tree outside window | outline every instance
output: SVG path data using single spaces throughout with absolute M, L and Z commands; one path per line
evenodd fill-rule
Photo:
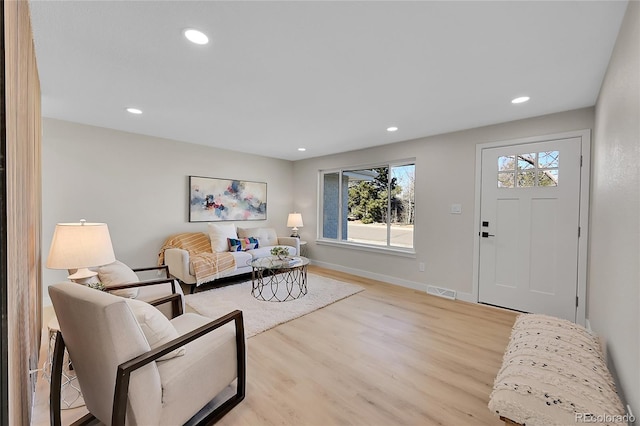
M 414 221 L 415 215 L 415 163 L 407 163 L 379 165 L 374 167 L 346 169 L 339 171 L 321 172 L 321 178 L 323 183 L 322 238 L 368 245 L 405 248 L 413 248 Z

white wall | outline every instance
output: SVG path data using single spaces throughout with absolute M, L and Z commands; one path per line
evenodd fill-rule
M 591 206 L 590 266 L 588 280 L 588 316 L 592 329 L 601 336 L 607 350 L 609 362 L 616 373 L 622 392 L 632 407 L 637 418 L 640 414 L 640 231 L 640 3 L 630 1 L 596 105 Z
M 332 267 L 423 290 L 427 284 L 457 290 L 463 298 L 471 299 L 473 268 L 475 173 L 476 144 L 592 128 L 594 111 L 592 107 L 583 109 L 430 137 L 341 154 L 294 162 L 295 197 L 293 201 L 295 209 L 302 212 L 305 225 L 300 234 L 308 241 L 310 257 Z M 318 170 L 347 166 L 353 166 L 416 157 L 416 190 L 415 259 L 315 244 L 316 229 Z M 462 204 L 462 215 L 450 215 L 450 206 L 454 203 Z M 425 272 L 418 272 L 418 262 L 425 262 Z
M 271 226 L 276 228 L 280 235 L 290 235 L 286 220 L 292 206 L 292 162 L 251 155 L 192 144 L 50 119 L 43 119 L 42 161 L 43 191 L 42 238 L 43 258 L 46 262 L 55 224 L 59 222 L 76 222 L 83 218 L 90 222 L 104 222 L 108 224 L 116 257 L 133 267 L 152 266 L 156 264 L 158 251 L 166 237 L 174 233 L 206 231 L 206 223 L 188 223 L 188 175 L 194 175 L 267 182 L 267 221 L 237 222 L 243 226 Z M 64 271 L 49 270 L 43 265 L 44 305 L 50 304 L 45 286 L 65 279 L 68 274 Z

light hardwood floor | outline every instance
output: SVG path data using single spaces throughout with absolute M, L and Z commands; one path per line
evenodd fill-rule
M 222 419 L 218 425 L 503 425 L 488 409 L 487 405 L 494 378 L 500 366 L 516 313 L 491 307 L 444 299 L 409 289 L 316 267 L 309 267 L 313 273 L 362 285 L 365 291 L 248 339 L 247 391 L 245 400 Z

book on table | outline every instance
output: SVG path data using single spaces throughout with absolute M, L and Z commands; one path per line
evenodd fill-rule
M 294 266 L 301 263 L 301 259 L 292 258 L 290 259 L 279 259 L 274 262 L 274 265 L 276 265 L 280 267 L 289 267 Z

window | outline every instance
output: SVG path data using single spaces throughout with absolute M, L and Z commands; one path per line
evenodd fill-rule
M 415 167 L 414 160 L 367 166 L 320 172 L 321 191 L 320 208 L 320 240 L 383 248 L 390 248 L 410 251 L 413 247 L 415 208 Z
M 537 153 L 528 153 L 506 156 L 502 156 L 498 158 L 498 187 L 500 188 L 557 186 L 559 174 L 559 151 L 546 151 Z

